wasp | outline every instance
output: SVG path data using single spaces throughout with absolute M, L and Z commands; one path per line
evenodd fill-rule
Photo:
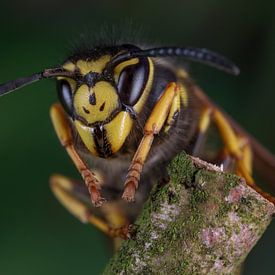
M 190 47 L 163 47 L 146 49 L 130 44 L 92 47 L 69 57 L 63 64 L 26 77 L 16 79 L 0 86 L 0 96 L 37 81 L 45 79 L 55 79 L 57 83 L 57 94 L 60 101 L 51 107 L 50 114 L 57 136 L 81 175 L 85 184 L 60 175 L 53 175 L 50 180 L 51 188 L 58 199 L 69 211 L 83 222 L 93 224 L 111 237 L 129 238 L 129 224 L 134 221 L 149 193 L 154 181 L 167 178 L 166 166 L 173 157 L 183 150 L 194 156 L 202 157 L 207 138 L 208 129 L 214 124 L 222 142 L 222 149 L 208 160 L 223 165 L 225 171 L 232 171 L 245 179 L 247 184 L 275 204 L 275 199 L 257 186 L 252 176 L 253 166 L 270 182 L 275 182 L 275 157 L 270 153 L 209 99 L 205 93 L 197 86 L 183 66 L 175 61 L 180 58 L 202 63 L 235 75 L 239 74 L 239 68 L 224 56 L 206 49 Z

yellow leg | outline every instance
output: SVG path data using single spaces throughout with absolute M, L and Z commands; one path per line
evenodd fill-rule
M 252 175 L 253 157 L 251 147 L 247 139 L 243 137 L 238 137 L 239 148 L 241 149 L 242 155 L 242 161 L 238 168 L 238 172 L 241 176 L 242 175 L 249 180 L 248 181 L 252 183 L 254 182 L 253 178 L 250 176 L 250 180 L 249 177 L 250 174 L 251 176 Z M 247 174 L 247 176 L 245 176 L 243 175 Z
M 178 86 L 178 91 L 173 101 L 164 127 L 164 132 L 167 133 L 168 133 L 170 129 L 175 123 L 179 114 L 182 105 L 184 108 L 188 106 L 188 97 L 186 89 L 181 85 Z
M 219 110 L 215 109 L 213 113 L 213 119 L 218 128 L 224 142 L 225 146 L 228 150 L 229 153 L 237 159 L 240 160 L 242 159 L 242 154 L 238 139 L 232 128 L 226 119 Z
M 53 124 L 58 137 L 62 145 L 65 147 L 67 152 L 71 158 L 82 177 L 88 189 L 91 196 L 91 200 L 95 206 L 101 206 L 105 200 L 101 197 L 99 190 L 100 186 L 98 180 L 95 175 L 84 162 L 80 157 L 75 148 L 73 144 L 71 131 L 69 122 L 67 116 L 64 111 L 60 104 L 54 104 L 51 108 L 50 113 Z
M 260 187 L 257 186 L 252 176 L 252 151 L 249 142 L 246 138 L 237 136 L 228 122 L 219 110 L 214 110 L 213 117 L 214 121 L 218 128 L 224 142 L 226 149 L 231 156 L 236 159 L 236 170 L 237 174 L 241 176 L 245 179 L 247 184 L 264 197 L 275 205 L 275 198 L 268 193 L 263 191 Z
M 167 133 L 168 133 L 170 129 L 175 123 L 180 110 L 181 104 L 181 96 L 178 92 L 174 99 L 171 106 L 166 122 L 164 128 L 164 132 Z
M 257 185 L 251 175 L 252 175 L 252 152 L 251 147 L 247 139 L 243 138 L 239 138 L 239 142 L 243 155 L 242 160 L 239 164 L 237 168 L 237 174 L 245 178 L 248 185 L 250 186 L 268 200 L 274 204 L 275 204 L 275 198 L 271 195 L 269 193 L 265 192 L 260 188 Z
M 216 125 L 222 137 L 225 147 L 225 151 L 228 152 L 229 156 L 236 160 L 236 171 L 240 176 L 244 177 L 248 185 L 250 185 L 253 189 L 259 193 L 268 200 L 274 204 L 275 204 L 275 198 L 269 194 L 265 192 L 260 188 L 256 185 L 252 177 L 252 151 L 250 145 L 248 141 L 245 137 L 238 137 L 231 126 L 228 120 L 198 87 L 195 87 L 194 91 L 196 98 L 203 104 L 201 105 L 213 110 L 211 117 Z
M 144 136 L 140 143 L 131 163 L 126 179 L 125 183 L 124 192 L 122 198 L 130 202 L 134 200 L 135 192 L 138 187 L 141 172 L 145 161 L 147 157 L 154 139 L 154 135 L 158 134 L 162 129 L 171 109 L 172 104 L 178 93 L 179 87 L 174 83 L 170 83 L 166 88 L 164 92 L 158 101 L 153 110 L 145 125 L 144 130 Z
M 228 122 L 221 112 L 215 109 L 213 113 L 213 119 L 222 137 L 223 143 L 224 141 L 225 148 L 229 155 L 236 159 L 236 163 L 237 167 L 236 168 L 246 180 L 249 185 L 255 185 L 251 175 L 252 170 L 251 165 L 252 167 L 252 154 L 249 146 L 247 141 L 243 138 L 237 136 Z
M 129 227 L 126 219 L 122 212 L 115 203 L 108 203 L 104 204 L 101 208 L 96 208 L 92 206 L 89 202 L 89 198 L 88 194 L 81 189 L 81 183 L 72 180 L 63 176 L 59 175 L 53 175 L 50 180 L 50 185 L 52 190 L 56 197 L 59 201 L 68 211 L 82 222 L 91 224 L 109 236 L 113 238 L 117 237 L 125 239 L 129 237 Z M 100 211 L 101 216 L 104 216 L 104 220 L 93 213 Z

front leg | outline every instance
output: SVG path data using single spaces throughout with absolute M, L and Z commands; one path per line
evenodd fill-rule
M 179 97 L 179 88 L 176 83 L 173 82 L 168 85 L 160 98 L 154 108 L 145 125 L 144 130 L 144 135 L 134 156 L 128 171 L 125 184 L 124 191 L 122 198 L 130 202 L 134 201 L 135 192 L 138 187 L 140 177 L 144 163 L 148 155 L 154 139 L 154 136 L 158 134 L 162 129 L 169 115 L 172 106 L 175 99 L 178 94 Z
M 82 177 L 89 191 L 92 203 L 96 206 L 101 206 L 105 200 L 101 197 L 99 181 L 97 179 L 95 175 L 84 162 L 79 155 L 76 150 L 73 144 L 72 132 L 71 130 L 69 121 L 65 112 L 60 104 L 54 104 L 51 108 L 50 113 L 54 128 L 61 143 L 65 148 L 75 165 Z

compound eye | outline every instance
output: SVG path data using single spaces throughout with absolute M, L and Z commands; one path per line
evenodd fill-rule
M 120 74 L 117 87 L 118 87 L 118 91 L 121 100 L 124 104 L 132 106 L 136 104 L 142 94 L 143 91 L 146 85 L 148 78 L 149 70 L 149 66 L 147 58 L 141 58 L 138 63 L 133 65 L 129 65 L 124 68 Z
M 73 114 L 73 106 L 72 93 L 72 89 L 68 81 L 64 80 L 59 80 L 57 83 L 57 85 L 58 97 L 63 107 L 68 114 L 68 115 L 72 116 Z

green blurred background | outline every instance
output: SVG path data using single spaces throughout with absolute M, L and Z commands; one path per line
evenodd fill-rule
M 62 61 L 69 49 L 71 40 L 85 29 L 91 28 L 96 32 L 103 24 L 116 25 L 131 19 L 135 25 L 144 28 L 143 40 L 160 44 L 189 45 L 205 47 L 215 50 L 229 57 L 239 65 L 242 72 L 238 78 L 193 63 L 190 68 L 192 75 L 212 99 L 220 105 L 271 150 L 275 151 L 275 126 L 274 87 L 275 39 L 274 20 L 275 1 L 223 1 L 219 0 L 183 1 L 143 1 L 92 1 L 87 2 L 75 1 L 42 1 L 27 0 L 19 2 L 1 2 L 0 33 L 0 82 L 33 73 Z M 0 156 L 0 274 L 10 275 L 19 274 L 100 274 L 111 255 L 109 243 L 105 237 L 93 227 L 82 224 L 71 216 L 60 206 L 51 193 L 48 184 L 48 178 L 53 173 L 59 172 L 75 178 L 80 178 L 55 136 L 48 114 L 49 107 L 56 99 L 54 82 L 44 81 L 25 88 L 0 99 Z M 245 274 L 274 274 L 275 223 L 273 222 L 263 237 L 250 254 L 245 264 Z

